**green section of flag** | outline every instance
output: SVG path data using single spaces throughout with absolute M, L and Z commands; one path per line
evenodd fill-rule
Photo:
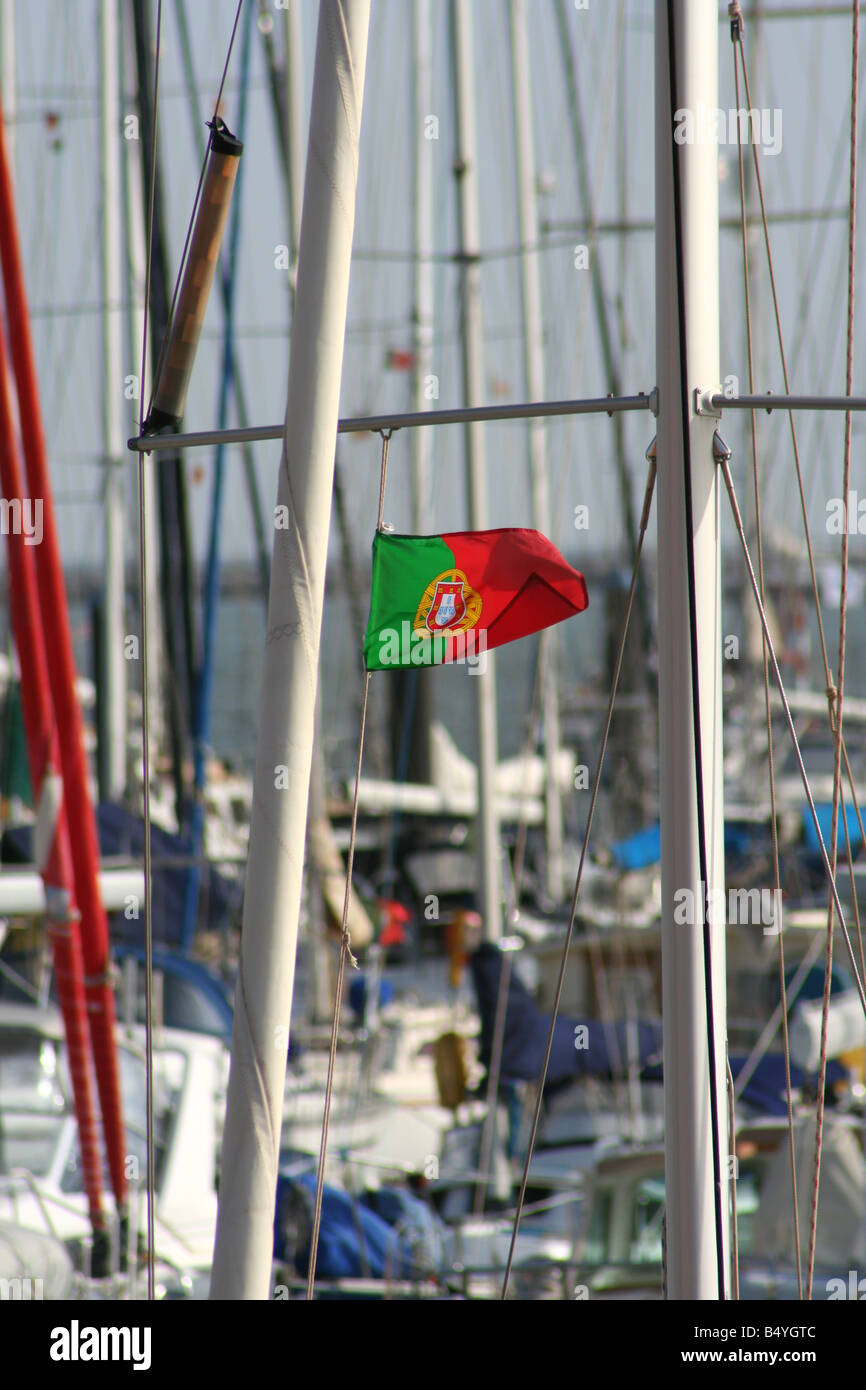
M 368 670 L 393 669 L 394 659 L 380 659 L 394 641 L 400 641 L 404 623 L 408 622 L 410 632 L 420 603 L 429 584 L 445 571 L 454 568 L 454 553 L 439 536 L 419 537 L 377 532 L 373 544 L 373 564 L 370 614 L 364 646 L 365 665 Z

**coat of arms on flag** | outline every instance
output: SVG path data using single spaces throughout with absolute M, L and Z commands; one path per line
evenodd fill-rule
M 482 612 L 482 601 L 480 596 L 469 584 L 464 572 L 451 568 L 438 576 L 426 588 L 416 613 L 413 625 L 414 630 L 437 632 L 466 630 L 475 626 Z

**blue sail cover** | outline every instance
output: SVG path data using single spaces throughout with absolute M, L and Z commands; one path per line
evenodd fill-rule
M 154 941 L 167 946 L 180 946 L 186 899 L 190 846 L 183 838 L 151 825 L 152 876 L 151 893 Z M 144 820 L 123 806 L 112 803 L 99 803 L 96 813 L 100 855 L 141 860 L 144 847 Z M 202 864 L 198 930 L 214 930 L 236 921 L 242 908 L 242 886 L 219 872 L 213 864 Z M 2 836 L 2 857 L 5 863 L 32 863 L 32 828 L 27 825 L 10 828 Z M 136 943 L 141 939 L 142 925 L 138 919 L 127 920 L 122 912 L 111 914 L 110 925 L 113 941 Z
M 629 1054 L 629 1029 L 636 1033 L 638 1053 L 642 1068 L 661 1064 L 661 1028 L 645 1021 L 632 1025 L 620 1021 L 607 1026 L 597 1019 L 560 1016 L 556 1019 L 546 1085 L 553 1087 L 587 1076 L 608 1079 L 626 1074 Z M 540 1011 L 522 981 L 513 973 L 509 985 L 500 1076 L 502 1080 L 537 1080 L 542 1068 L 551 1016 Z M 484 943 L 470 960 L 481 1022 L 481 1062 L 489 1068 L 503 955 L 495 945 Z
M 628 1035 L 630 1027 L 636 1035 L 642 1080 L 662 1082 L 662 1025 L 648 1022 L 606 1024 L 597 1019 L 560 1016 L 556 1020 L 546 1086 L 550 1091 L 586 1076 L 607 1080 L 626 1074 L 629 1054 Z M 540 1010 L 521 980 L 513 972 L 509 986 L 500 1076 L 503 1082 L 519 1080 L 537 1081 L 541 1074 L 551 1015 Z M 471 963 L 481 1022 L 481 1062 L 489 1069 L 503 955 L 495 945 L 484 943 L 472 958 Z M 784 1057 L 780 1054 L 766 1054 L 757 1064 L 742 1093 L 741 1100 L 757 1114 L 782 1117 L 788 1112 Z M 837 1061 L 829 1060 L 826 1078 L 830 1086 L 846 1077 L 845 1067 Z M 811 1081 L 809 1075 L 791 1063 L 792 1090 L 798 1090 Z M 735 1081 L 747 1060 L 747 1054 L 730 1054 L 731 1068 Z
M 437 1273 L 443 1266 L 448 1236 L 441 1222 L 425 1202 L 400 1189 L 385 1188 L 356 1195 L 327 1184 L 323 1187 L 322 1212 L 316 1266 L 317 1277 L 324 1279 L 375 1278 L 422 1278 Z M 299 1277 L 307 1277 L 316 1182 L 314 1174 L 290 1176 L 281 1173 L 278 1178 L 274 1250 L 274 1257 L 292 1265 Z

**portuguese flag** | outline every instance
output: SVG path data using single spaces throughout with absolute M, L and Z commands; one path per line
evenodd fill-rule
M 588 607 L 585 578 L 565 562 L 554 546 L 536 530 L 509 528 L 485 531 L 449 533 L 438 536 L 410 536 L 381 531 L 374 537 L 371 607 L 364 647 L 365 666 L 369 671 L 465 661 L 473 665 L 478 654 L 566 619 Z

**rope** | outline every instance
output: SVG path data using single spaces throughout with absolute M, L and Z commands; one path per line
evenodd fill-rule
M 146 543 L 147 531 L 145 469 L 150 456 L 141 453 L 138 462 L 139 543 L 139 608 L 141 628 L 142 670 L 142 763 L 144 842 L 145 918 L 145 1016 L 146 1158 L 147 1288 L 147 1301 L 155 1299 L 155 1185 L 154 1106 L 153 1068 L 153 987 L 152 884 L 149 689 L 147 572 Z M 148 220 L 148 229 L 139 404 L 139 436 L 143 433 L 144 407 L 144 383 L 146 378 L 155 196 L 156 151 L 161 43 L 162 0 L 158 0 L 157 6 Z
M 834 876 L 837 862 L 838 817 L 841 789 L 841 763 L 847 606 L 848 554 L 848 509 L 852 423 L 852 415 L 849 410 L 845 416 L 843 483 L 846 525 L 843 529 L 837 683 L 838 695 L 835 701 L 835 751 L 830 854 Z M 846 395 L 851 395 L 853 386 L 853 346 L 855 291 L 855 246 L 857 167 L 857 126 L 860 0 L 853 0 L 849 200 L 846 370 Z M 813 1174 L 807 1290 L 807 1298 L 811 1301 L 817 1236 L 817 1217 L 826 1087 L 826 1069 L 830 997 L 832 982 L 834 904 L 831 898 L 828 904 L 827 939 L 816 1118 L 816 1142 Z
M 555 1024 L 560 1004 L 569 952 L 574 931 L 580 887 L 601 779 L 628 629 L 636 589 L 638 570 L 655 482 L 656 464 L 653 456 L 650 466 L 632 569 L 631 579 L 597 767 L 592 790 L 587 822 L 581 850 L 549 1028 L 544 1059 L 538 1082 L 534 1113 L 504 1276 L 501 1299 L 506 1300 L 519 1227 L 524 1205 L 530 1165 L 538 1132 L 544 1087 L 550 1062 Z
M 330 1043 L 321 1140 L 317 1171 L 316 1190 L 307 1279 L 307 1301 L 313 1300 L 323 1198 L 324 1175 L 332 1098 L 333 1094 L 343 983 L 347 957 L 354 969 L 359 969 L 358 962 L 352 952 L 348 920 L 358 816 L 360 781 L 365 738 L 370 680 L 371 672 L 365 669 L 364 678 L 358 752 L 356 767 L 349 844 L 347 856 L 347 870 L 341 926 L 341 939 Z M 380 432 L 382 439 L 382 450 L 377 520 L 377 531 L 382 531 L 389 446 L 392 430 L 384 430 Z
M 779 976 L 788 1120 L 788 1135 L 793 1201 L 795 1247 L 799 1298 L 803 1296 L 794 1130 L 794 1119 L 788 1029 L 784 947 L 781 923 L 776 923 L 779 960 Z M 769 681 L 769 665 L 766 641 L 762 635 L 762 658 L 771 819 L 772 852 L 776 903 L 781 903 L 781 891 L 775 775 Z M 755 390 L 743 146 L 738 142 L 739 185 L 749 387 L 751 395 Z M 757 413 L 752 410 L 750 420 L 758 573 L 761 602 L 765 602 L 765 585 L 757 443 Z M 743 23 L 738 2 L 729 5 L 732 45 L 741 38 Z M 740 80 L 735 46 L 732 50 L 735 87 L 736 109 L 740 110 Z M 733 1270 L 737 1279 L 737 1263 L 734 1255 Z

